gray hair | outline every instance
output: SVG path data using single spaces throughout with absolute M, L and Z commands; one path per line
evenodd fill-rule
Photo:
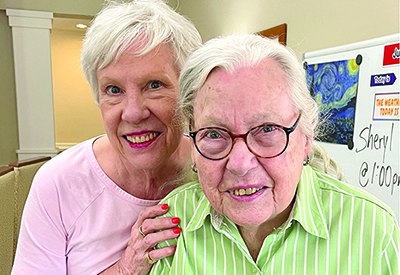
M 289 95 L 295 108 L 302 113 L 302 116 L 299 125 L 303 132 L 313 139 L 318 122 L 318 107 L 308 91 L 305 80 L 305 72 L 297 58 L 286 48 L 277 42 L 267 38 L 256 35 L 248 34 L 241 34 L 215 38 L 207 42 L 190 56 L 181 72 L 180 81 L 180 102 L 183 113 L 190 124 L 193 120 L 193 106 L 196 95 L 199 90 L 204 84 L 209 74 L 216 68 L 220 68 L 231 71 L 240 67 L 253 66 L 258 64 L 266 58 L 271 58 L 277 62 L 282 69 L 285 75 L 288 87 Z
M 273 40 L 253 34 L 241 34 L 215 38 L 208 41 L 191 55 L 182 69 L 179 82 L 180 90 L 180 106 L 189 124 L 193 125 L 193 106 L 197 93 L 201 88 L 212 71 L 218 67 L 230 72 L 241 67 L 255 66 L 265 59 L 270 58 L 276 61 L 283 71 L 286 81 L 288 94 L 294 107 L 302 114 L 299 124 L 299 126 L 303 133 L 311 139 L 318 135 L 319 118 L 318 113 L 318 108 L 307 87 L 305 75 L 305 71 L 295 55 L 286 47 Z M 344 178 L 340 168 L 334 160 L 330 159 L 326 152 L 322 147 L 313 144 L 311 156 L 311 164 L 313 167 L 326 172 L 340 179 Z
M 201 45 L 201 38 L 199 33 L 192 23 L 181 15 L 176 12 L 162 0 L 135 0 L 127 2 L 123 2 L 109 1 L 97 15 L 86 33 L 82 48 L 81 61 L 83 71 L 90 85 L 96 104 L 99 104 L 99 91 L 97 75 L 97 71 L 107 66 L 112 62 L 116 62 L 120 56 L 127 48 L 133 44 L 138 47 L 137 55 L 144 55 L 162 43 L 168 43 L 174 55 L 176 66 L 179 72 L 189 54 Z

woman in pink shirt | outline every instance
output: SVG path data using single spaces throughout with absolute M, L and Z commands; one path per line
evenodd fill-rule
M 153 262 L 174 253 L 174 247 L 152 249 L 157 243 L 180 236 L 179 217 L 152 219 L 156 216 L 164 214 L 168 211 L 168 205 L 157 205 L 159 200 L 190 177 L 190 140 L 183 133 L 182 115 L 177 107 L 179 74 L 186 57 L 201 44 L 201 38 L 193 24 L 175 12 L 161 0 L 137 0 L 129 3 L 108 3 L 96 17 L 87 32 L 82 48 L 82 68 L 91 86 L 95 101 L 99 105 L 104 122 L 106 134 L 81 143 L 57 156 L 43 166 L 36 175 L 24 210 L 19 241 L 12 274 L 147 274 Z

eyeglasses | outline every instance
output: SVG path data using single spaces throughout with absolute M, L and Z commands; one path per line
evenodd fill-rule
M 262 158 L 273 158 L 282 154 L 287 148 L 289 141 L 289 136 L 296 128 L 300 119 L 301 115 L 300 113 L 297 119 L 292 127 L 288 128 L 275 124 L 264 124 L 254 127 L 244 134 L 235 135 L 225 129 L 217 127 L 205 127 L 195 131 L 190 131 L 189 134 L 192 138 L 198 152 L 204 157 L 211 160 L 221 160 L 228 156 L 232 150 L 236 138 L 243 138 L 244 141 L 250 152 L 251 152 L 256 156 Z

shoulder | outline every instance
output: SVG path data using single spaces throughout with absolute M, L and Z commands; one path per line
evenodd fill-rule
M 187 204 L 196 205 L 204 196 L 204 194 L 198 181 L 197 179 L 196 181 L 190 182 L 178 187 L 171 192 L 163 199 L 162 199 L 161 203 L 166 203 L 174 205 L 178 205 Z
M 175 189 L 166 196 L 162 201 L 171 200 L 173 200 L 182 196 L 184 196 L 188 194 L 193 194 L 197 193 L 197 191 L 201 190 L 201 187 L 197 179 L 195 181 L 187 183 Z
M 43 180 L 50 179 L 56 181 L 61 181 L 64 185 L 70 179 L 78 177 L 87 177 L 91 176 L 90 172 L 95 170 L 97 163 L 93 152 L 92 145 L 95 139 L 90 139 L 76 145 L 70 148 L 56 156 L 47 162 L 40 168 L 35 176 L 35 181 L 39 180 Z
M 86 140 L 62 152 L 44 164 L 38 172 L 39 175 L 45 173 L 52 175 L 57 175 L 57 174 L 71 170 L 77 167 L 88 159 L 90 147 L 93 142 L 93 139 L 89 140 Z
M 95 160 L 92 149 L 92 145 L 94 138 L 83 142 L 61 153 L 43 165 L 36 174 L 32 183 L 30 195 L 30 200 L 34 200 L 45 208 L 46 206 L 51 207 L 55 205 L 64 206 L 64 210 L 72 208 L 81 211 L 103 191 L 104 187 L 95 166 L 96 166 Z
M 161 202 L 169 205 L 169 209 L 165 216 L 179 217 L 181 220 L 180 226 L 185 227 L 195 215 L 199 208 L 203 209 L 204 204 L 208 203 L 208 202 L 204 194 L 198 181 L 194 181 L 183 185 L 177 188 L 167 195 Z
M 209 204 L 197 180 L 178 187 L 165 197 L 160 203 L 165 203 L 169 205 L 169 209 L 167 213 L 162 216 L 165 217 L 180 217 L 179 227 L 181 227 L 183 232 L 187 232 L 190 225 L 200 220 L 204 213 L 210 212 Z M 169 256 L 157 262 L 152 269 L 152 274 L 157 274 L 160 270 L 167 273 L 171 266 L 173 260 L 173 256 Z M 179 241 L 185 239 L 185 233 L 183 233 L 176 239 L 172 239 L 162 242 L 157 245 L 158 248 L 169 246 L 176 246 Z
M 354 205 L 356 210 L 361 211 L 369 212 L 370 211 L 376 211 L 381 212 L 381 215 L 386 215 L 392 219 L 396 219 L 392 210 L 383 202 L 371 194 L 366 191 L 359 188 L 348 183 L 340 181 L 329 175 L 314 169 L 315 176 L 317 180 L 319 186 L 321 190 L 322 195 L 327 195 L 335 201 L 343 201 L 343 203 L 350 202 Z M 360 208 L 355 206 L 360 205 Z
M 320 200 L 330 232 L 332 238 L 339 236 L 338 232 L 348 232 L 342 234 L 348 234 L 358 236 L 365 242 L 373 241 L 376 246 L 376 252 L 379 249 L 387 250 L 393 247 L 398 247 L 399 243 L 399 228 L 397 220 L 392 210 L 384 203 L 377 198 L 362 189 L 341 181 L 321 172 L 314 170 L 314 184 L 318 184 L 320 189 Z

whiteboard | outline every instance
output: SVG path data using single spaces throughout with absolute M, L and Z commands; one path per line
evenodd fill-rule
M 336 64 L 337 61 L 352 60 L 358 64 L 358 83 L 355 87 L 356 92 L 353 105 L 355 101 L 352 140 L 347 140 L 347 144 L 341 143 L 339 139 L 329 137 L 320 144 L 327 149 L 330 157 L 337 161 L 342 168 L 347 182 L 365 190 L 384 202 L 394 211 L 398 221 L 400 221 L 400 176 L 399 171 L 400 153 L 399 100 L 399 92 L 400 72 L 399 61 L 400 49 L 399 44 L 400 34 L 392 35 L 338 47 L 306 53 L 303 56 L 304 68 L 310 70 L 322 69 L 321 64 Z M 331 106 L 324 101 L 325 97 L 315 93 L 315 99 L 323 106 Z M 320 75 L 309 77 L 309 85 L 320 84 L 322 78 L 316 80 Z M 351 136 L 347 133 L 344 138 Z

